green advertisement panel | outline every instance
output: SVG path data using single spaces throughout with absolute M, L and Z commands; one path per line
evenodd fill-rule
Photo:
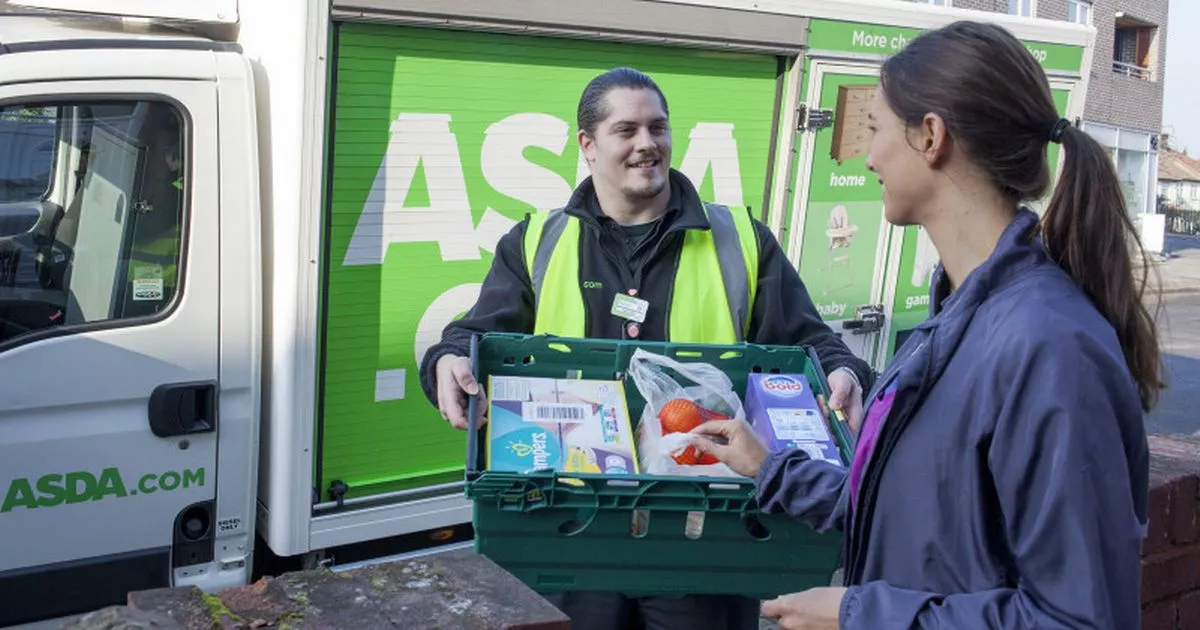
M 813 160 L 804 219 L 799 271 L 819 312 L 828 321 L 854 318 L 856 306 L 874 303 L 873 284 L 883 271 L 877 267 L 878 253 L 884 234 L 882 192 L 877 177 L 866 168 L 866 155 L 870 140 L 866 117 L 877 80 L 875 76 L 825 74 L 822 80 L 818 108 L 833 111 L 833 127 L 819 130 L 810 140 L 813 144 Z
M 892 331 L 885 360 L 890 358 L 903 340 L 903 334 L 927 318 L 928 314 L 931 275 L 938 260 L 937 253 L 932 243 L 918 226 L 909 226 L 904 229 L 901 255 L 898 272 L 893 310 Z M 1070 95 L 1068 90 L 1052 90 L 1052 97 L 1060 115 L 1065 115 Z M 1049 144 L 1048 149 L 1048 161 L 1051 166 L 1052 177 L 1056 174 L 1060 153 L 1058 144 Z
M 827 52 L 848 52 L 862 54 L 893 55 L 923 32 L 919 29 L 873 24 L 816 19 L 811 22 L 811 33 L 808 43 L 809 50 Z M 1084 48 L 1080 46 L 1031 41 L 1023 41 L 1026 47 L 1045 70 L 1073 73 L 1081 73 Z
M 566 202 L 574 186 L 589 173 L 579 154 L 574 120 L 580 94 L 590 78 L 615 66 L 634 66 L 654 76 L 669 100 L 673 138 L 673 165 L 695 181 L 705 200 L 762 208 L 774 112 L 776 61 L 774 57 L 523 36 L 345 23 L 338 28 L 330 196 L 327 219 L 326 310 L 318 479 L 323 499 L 334 480 L 349 485 L 349 497 L 460 480 L 465 454 L 464 434 L 450 428 L 421 393 L 418 362 L 447 324 L 472 306 L 492 262 L 495 244 L 527 212 L 545 212 Z

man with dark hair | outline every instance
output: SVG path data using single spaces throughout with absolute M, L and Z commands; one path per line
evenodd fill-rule
M 493 263 L 474 308 L 444 329 L 442 341 L 428 350 L 421 365 L 421 385 L 427 397 L 454 427 L 467 428 L 466 396 L 483 396 L 466 357 L 471 334 L 495 331 L 585 337 L 725 344 L 743 342 L 814 346 L 829 377 L 832 407 L 845 410 L 855 427 L 861 416 L 863 389 L 873 374 L 821 319 L 797 273 L 770 230 L 745 210 L 702 202 L 692 182 L 671 167 L 671 135 L 666 98 L 651 78 L 635 69 L 616 68 L 594 78 L 583 91 L 577 112 L 578 142 L 592 172 L 562 208 L 523 220 L 499 241 Z M 571 592 L 548 597 L 581 629 L 634 627 L 639 616 L 647 628 L 728 629 L 758 628 L 758 601 L 742 597 L 705 596 L 630 598 L 618 593 Z

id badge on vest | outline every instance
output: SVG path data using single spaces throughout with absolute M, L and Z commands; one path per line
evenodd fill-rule
M 615 293 L 611 313 L 620 318 L 638 323 L 644 323 L 649 305 L 648 301 L 622 293 Z

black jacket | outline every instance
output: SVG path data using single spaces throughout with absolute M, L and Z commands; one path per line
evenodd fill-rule
M 699 195 L 687 177 L 672 169 L 670 176 L 672 194 L 666 215 L 634 252 L 628 250 L 620 237 L 622 228 L 600 211 L 590 177 L 580 184 L 563 210 L 582 221 L 579 249 L 581 291 L 586 303 L 588 338 L 627 338 L 625 322 L 610 312 L 615 293 L 637 288 L 637 296 L 651 303 L 637 338 L 659 342 L 666 339 L 665 315 L 670 303 L 684 229 L 711 229 Z M 747 342 L 774 345 L 811 345 L 817 351 L 826 374 L 845 366 L 853 371 L 865 390 L 871 386 L 872 372 L 867 363 L 854 355 L 818 314 L 803 283 L 769 228 L 755 219 L 760 256 L 758 282 Z M 440 343 L 428 349 L 420 369 L 421 386 L 428 399 L 436 405 L 436 362 L 447 352 L 467 357 L 471 334 L 487 332 L 532 333 L 535 321 L 534 294 L 524 255 L 523 238 L 527 223 L 525 219 L 499 240 L 493 262 L 474 307 L 462 318 L 447 325 Z

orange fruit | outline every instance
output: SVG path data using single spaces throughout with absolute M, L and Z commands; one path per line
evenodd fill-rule
M 689 432 L 704 421 L 701 408 L 690 400 L 679 398 L 668 401 L 660 410 L 659 415 L 664 435 L 679 432 Z

